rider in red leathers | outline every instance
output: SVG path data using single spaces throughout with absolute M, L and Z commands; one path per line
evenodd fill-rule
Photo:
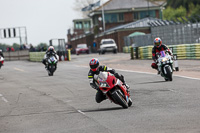
M 158 74 L 160 74 L 160 70 L 159 72 L 157 64 L 158 63 L 157 60 L 157 56 L 155 55 L 161 51 L 163 51 L 163 50 L 168 52 L 172 57 L 173 55 L 173 54 L 169 48 L 164 44 L 162 44 L 162 40 L 158 37 L 154 39 L 154 47 L 152 49 L 152 58 L 154 62 L 154 64 L 153 62 L 151 66 L 154 70 L 155 68 L 158 72 Z
M 128 92 L 129 94 L 129 86 L 125 83 L 124 76 L 122 75 L 118 75 L 120 74 L 116 73 L 114 69 L 109 68 L 106 66 L 99 66 L 99 60 L 95 58 L 93 58 L 90 62 L 89 64 L 91 69 L 89 70 L 88 77 L 90 84 L 91 87 L 97 90 L 96 97 L 96 102 L 99 103 L 106 99 L 106 95 L 104 95 L 95 82 L 94 75 L 98 75 L 100 72 L 101 71 L 106 71 L 111 73 L 114 74 L 115 77 L 122 81 L 125 86 L 126 86 Z

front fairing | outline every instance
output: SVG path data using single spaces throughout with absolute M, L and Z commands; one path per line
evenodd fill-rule
M 158 55 L 158 66 L 161 67 L 164 65 L 170 64 L 169 65 L 173 64 L 173 61 L 171 57 L 168 53 L 166 55 L 163 50 L 162 52 L 161 50 L 159 57 Z
M 48 59 L 48 63 L 51 64 L 56 64 L 57 63 L 57 59 L 53 56 L 52 56 Z
M 97 82 L 99 86 L 100 90 L 102 90 L 103 93 L 106 93 L 113 88 L 116 84 L 116 79 L 114 75 L 108 72 L 100 72 L 99 76 L 98 74 Z
M 4 58 L 0 56 L 0 61 L 2 65 L 4 62 Z

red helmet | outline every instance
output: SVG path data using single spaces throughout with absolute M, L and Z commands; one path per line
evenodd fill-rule
M 156 39 L 155 37 L 154 44 L 158 49 L 161 45 L 162 43 L 162 41 L 158 36 Z
M 99 64 L 99 60 L 95 58 L 93 58 L 89 63 L 91 70 L 94 71 L 94 72 L 98 70 Z

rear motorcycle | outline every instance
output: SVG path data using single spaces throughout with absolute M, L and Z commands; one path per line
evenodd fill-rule
M 127 108 L 131 106 L 132 105 L 132 101 L 125 85 L 123 85 L 123 83 L 112 74 L 109 72 L 99 72 L 101 73 L 97 76 L 96 80 L 98 84 L 100 89 L 111 101 L 112 102 L 121 106 L 124 108 Z
M 57 65 L 58 60 L 53 56 L 49 56 L 51 57 L 47 59 L 47 68 L 48 74 L 49 76 L 53 76 L 54 71 L 55 72 Z
M 158 64 L 158 69 L 161 73 L 161 76 L 164 77 L 165 81 L 171 81 L 173 80 L 172 76 L 173 72 L 173 61 L 171 55 L 168 55 L 170 54 L 166 51 L 162 51 L 159 53 L 157 53 L 158 58 L 158 62 L 157 66 Z
M 0 56 L 0 70 L 1 68 L 2 67 L 4 62 L 4 58 Z

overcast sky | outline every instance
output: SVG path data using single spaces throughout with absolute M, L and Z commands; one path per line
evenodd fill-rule
M 41 42 L 48 43 L 50 39 L 55 38 L 65 38 L 67 42 L 67 30 L 73 26 L 72 20 L 74 19 L 78 19 L 82 16 L 78 14 L 79 13 L 73 11 L 73 8 L 74 0 L 0 0 L 0 28 L 18 27 L 22 26 L 26 26 L 27 30 L 28 37 L 28 41 L 29 45 L 31 43 L 35 46 Z M 11 44 L 15 42 L 19 44 L 19 40 L 18 38 L 16 39 L 0 39 L 0 43 L 11 43 Z

